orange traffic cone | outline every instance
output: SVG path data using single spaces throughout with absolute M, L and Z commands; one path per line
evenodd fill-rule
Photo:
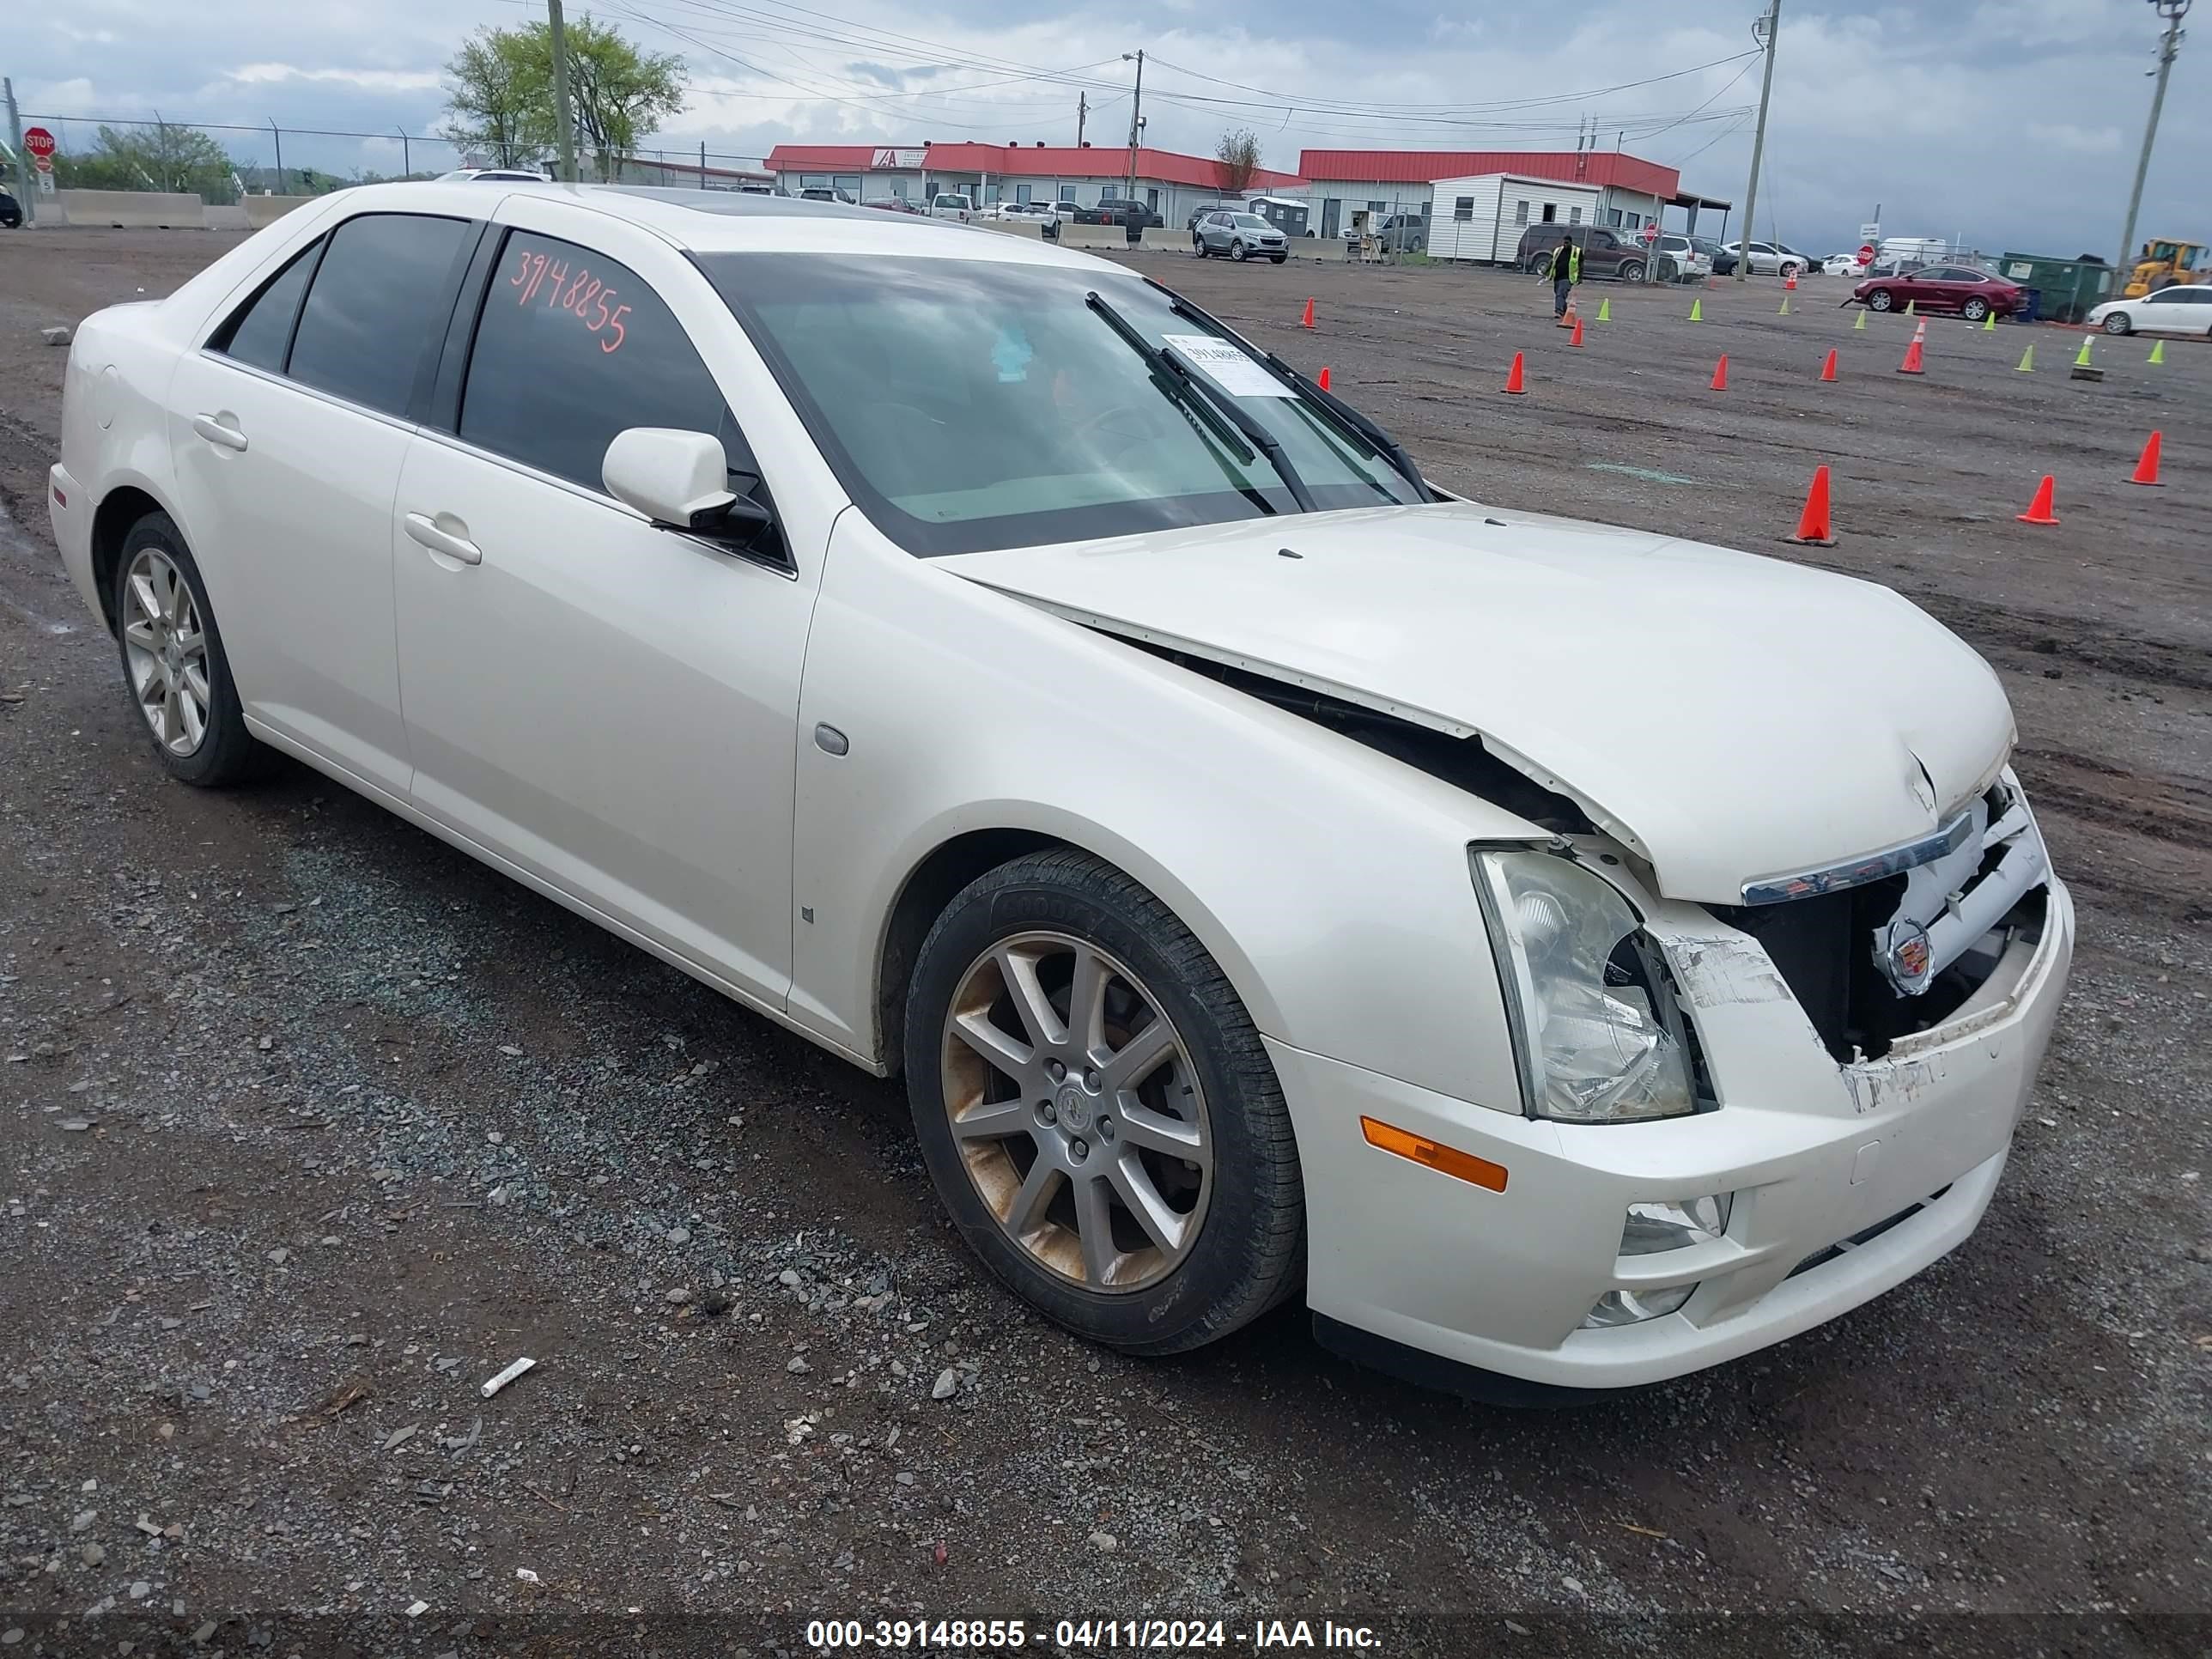
M 1800 545 L 1829 546 L 1835 544 L 1830 514 L 1830 470 L 1825 464 L 1815 470 L 1795 535 L 1786 538 Z
M 2028 512 L 2015 516 L 2019 521 L 2033 525 L 2056 526 L 2060 522 L 2052 511 L 2056 482 L 2051 475 L 2045 475 L 2041 480 Z
M 1317 383 L 1320 389 L 1325 392 L 1331 390 L 1331 375 L 1329 368 L 1324 366 L 1320 370 Z
M 1897 372 L 1903 374 L 1917 375 L 1924 373 L 1923 341 L 1917 337 L 1909 343 L 1907 352 Z
M 1315 301 L 1310 296 L 1304 306 L 1301 321 L 1301 327 L 1310 330 L 1315 327 Z
M 1555 326 L 1561 328 L 1577 328 L 1580 326 L 1580 319 L 1578 313 L 1571 301 L 1568 309 L 1556 319 Z
M 1786 276 L 1784 286 L 1786 290 L 1795 290 L 1797 286 L 1796 274 L 1793 271 Z
M 2162 435 L 2160 431 L 2154 430 L 2149 435 L 2143 448 L 2136 467 L 2128 481 L 2137 485 L 2159 486 L 2160 483 L 2158 474 L 2162 448 Z
M 1728 359 L 1724 352 L 1719 358 L 1710 385 L 1710 390 L 1717 392 L 1725 391 L 1727 387 L 1727 373 Z
M 1571 347 L 1582 347 L 1584 343 L 1583 323 L 1578 315 L 1574 322 L 1572 333 L 1569 343 Z
M 1513 358 L 1504 391 L 1510 394 L 1522 394 L 1525 392 L 1523 354 L 1516 351 Z
M 1832 348 L 1826 355 L 1820 377 L 1821 382 L 1835 382 L 1838 379 L 1838 353 Z

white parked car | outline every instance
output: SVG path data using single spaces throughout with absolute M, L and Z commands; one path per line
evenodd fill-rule
M 1662 271 L 1669 262 L 1682 278 L 1700 279 L 1714 273 L 1711 258 L 1689 237 L 1681 234 L 1662 233 L 1653 245 Z
M 963 194 L 941 192 L 933 198 L 930 204 L 930 214 L 934 217 L 967 222 L 975 217 L 975 210 L 970 198 Z
M 1056 216 L 1052 203 L 1034 202 L 1001 202 L 991 211 L 1000 220 L 1041 223 L 1052 222 Z
M 1840 253 L 1830 257 L 1821 263 L 1820 269 L 1825 275 L 1845 276 L 1856 279 L 1863 276 L 1867 273 L 1868 266 L 1858 260 L 1855 254 Z
M 1810 257 L 1784 244 L 1754 240 L 1749 243 L 1749 269 L 1753 274 L 1788 276 L 1803 274 L 1820 267 Z M 1744 256 L 1745 243 L 1739 240 L 1722 244 L 1723 250 L 1737 256 L 1740 261 Z
M 2136 299 L 2111 300 L 2093 308 L 2087 319 L 2090 325 L 2118 336 L 2133 332 L 2212 335 L 2212 284 L 2173 285 Z
M 991 1270 L 1055 1321 L 1133 1353 L 1188 1350 L 1301 1297 L 1325 1340 L 1379 1364 L 1579 1389 L 1649 1382 L 1751 1352 L 1863 1303 L 1960 1244 L 1990 1203 L 2068 977 L 2073 914 L 2009 763 L 2015 726 L 1996 676 L 1968 647 L 1892 591 L 1791 562 L 1458 499 L 1432 488 L 1382 429 L 1141 275 L 1054 246 L 759 198 L 389 184 L 308 203 L 159 300 L 92 315 L 72 343 L 49 510 L 69 573 L 117 644 L 126 690 L 159 764 L 187 784 L 230 784 L 283 751 L 868 1071 L 904 1074 L 922 1156 L 959 1230 Z

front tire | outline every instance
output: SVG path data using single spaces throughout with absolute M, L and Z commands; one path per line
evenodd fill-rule
M 2131 321 L 2125 313 L 2115 313 L 2106 317 L 2101 325 L 2103 331 L 2113 336 L 2124 336 L 2131 331 Z
M 1288 257 L 1287 253 L 1270 255 L 1272 262 L 1279 265 L 1285 263 Z
M 1252 1021 L 1214 960 L 1167 908 L 1133 879 L 1088 854 L 1067 848 L 1026 856 L 980 877 L 953 900 L 921 947 L 908 995 L 905 1054 L 909 1099 L 923 1158 L 959 1231 L 994 1273 L 1026 1301 L 1078 1334 L 1133 1354 L 1165 1354 L 1201 1346 L 1244 1325 L 1296 1291 L 1304 1275 L 1304 1200 L 1296 1146 L 1279 1085 Z
M 1248 258 L 1248 251 L 1245 245 L 1240 240 L 1231 241 L 1229 252 L 1232 261 L 1241 263 Z
M 218 787 L 263 775 L 274 763 L 274 754 L 247 732 L 220 633 L 198 567 L 174 522 L 158 511 L 143 517 L 127 533 L 114 578 L 113 606 L 126 685 L 159 761 L 172 775 L 197 787 Z
M 1890 291 L 1885 289 L 1876 289 L 1868 295 L 1865 303 L 1868 308 L 1877 313 L 1887 313 L 1893 307 L 1893 297 Z

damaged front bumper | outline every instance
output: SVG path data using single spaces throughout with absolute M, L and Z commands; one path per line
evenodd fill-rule
M 1492 1110 L 1273 1042 L 1269 1046 L 1294 1115 L 1310 1193 L 1309 1304 L 1335 1343 L 1390 1364 L 1378 1346 L 1559 1389 L 1600 1389 L 1658 1382 L 1757 1350 L 1834 1317 L 1917 1273 L 1969 1236 L 1990 1200 L 2065 991 L 2075 927 L 2068 892 L 2039 868 L 2027 921 L 2007 931 L 1977 987 L 1926 1029 L 1887 1037 L 1878 1059 L 1856 1049 L 1840 1061 L 1760 941 L 1699 906 L 1637 896 L 1697 1032 L 1711 1109 L 1662 1121 L 1567 1124 Z M 1503 1191 L 1485 1191 L 1364 1143 L 1360 1119 L 1367 1116 L 1491 1162 L 1506 1171 Z M 1723 1200 L 1725 1227 L 1656 1253 L 1624 1253 L 1624 1224 L 1630 1205 L 1692 1205 Z M 1609 1328 L 1584 1328 L 1596 1304 L 1617 1291 L 1646 1298 L 1692 1286 L 1677 1311 Z

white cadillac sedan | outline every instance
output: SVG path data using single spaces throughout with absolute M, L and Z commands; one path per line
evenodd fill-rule
M 185 783 L 230 784 L 283 751 L 874 1073 L 902 1073 L 940 1198 L 982 1261 L 1045 1314 L 1090 1338 L 1139 1354 L 1191 1349 L 1299 1296 L 1329 1345 L 1418 1376 L 1576 1390 L 1662 1380 L 1787 1338 L 1897 1285 L 1967 1237 L 1991 1200 L 2065 986 L 2072 913 L 2008 763 L 2015 727 L 1995 675 L 1971 650 L 1889 590 L 1783 562 L 1453 498 L 1358 412 L 1142 275 L 1030 240 L 788 198 L 474 181 L 352 189 L 295 210 L 161 301 L 100 312 L 76 334 L 50 512 L 70 571 L 106 626 L 155 755 Z

